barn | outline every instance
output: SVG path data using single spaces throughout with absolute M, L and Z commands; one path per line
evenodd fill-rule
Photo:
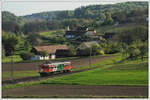
M 36 55 L 40 56 L 41 57 L 40 53 L 38 52 L 45 51 L 49 54 L 49 58 L 51 59 L 55 59 L 57 55 L 57 57 L 64 56 L 66 56 L 69 51 L 69 49 L 67 45 L 49 45 L 45 46 L 36 46 L 32 48 L 31 52 L 35 54 Z

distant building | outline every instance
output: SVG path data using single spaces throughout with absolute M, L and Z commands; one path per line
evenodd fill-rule
M 77 29 L 75 30 L 70 30 L 68 27 L 65 34 L 65 36 L 67 39 L 71 39 L 77 37 L 81 37 L 85 35 L 87 36 L 91 36 L 95 35 L 96 31 L 94 30 L 89 30 L 88 27 L 77 27 Z
M 89 53 L 88 54 L 86 50 L 85 52 L 85 49 L 90 48 L 94 45 L 98 45 L 99 47 L 99 43 L 95 41 L 91 41 L 89 42 L 84 42 L 79 45 L 76 49 L 77 55 L 81 56 L 85 56 L 86 54 L 86 56 L 90 54 Z
M 40 55 L 36 55 L 32 57 L 31 56 L 30 60 L 49 60 L 49 56 L 46 56 L 44 57 Z
M 49 45 L 45 46 L 38 46 L 32 47 L 34 48 L 30 51 L 33 52 L 36 56 L 37 54 L 36 58 L 43 59 L 46 59 L 41 57 L 42 56 L 38 56 L 40 55 L 39 52 L 41 51 L 45 51 L 49 54 L 50 58 L 51 59 L 55 59 L 56 56 L 59 56 L 57 57 L 62 56 L 66 56 L 68 54 L 69 50 L 68 46 L 66 45 Z
M 99 43 L 95 41 L 91 41 L 89 42 L 84 42 L 80 44 L 77 48 L 78 49 L 83 49 L 92 47 L 92 45 L 99 45 Z

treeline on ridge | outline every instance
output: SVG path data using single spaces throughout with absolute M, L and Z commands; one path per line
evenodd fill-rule
M 88 27 L 94 28 L 97 27 L 104 25 L 109 25 L 117 23 L 121 24 L 122 23 L 143 23 L 148 16 L 148 3 L 146 2 L 128 2 L 124 3 L 121 3 L 105 5 L 92 5 L 78 8 L 73 11 L 66 11 L 50 12 L 46 12 L 40 13 L 24 16 L 19 17 L 12 14 L 8 12 L 2 12 L 2 29 L 7 32 L 12 32 L 17 34 L 20 33 L 26 34 L 31 33 L 37 33 L 42 31 L 49 30 L 66 29 L 64 28 L 68 26 L 72 29 L 76 28 L 78 26 L 85 25 Z M 26 22 L 27 19 L 35 19 L 27 22 Z

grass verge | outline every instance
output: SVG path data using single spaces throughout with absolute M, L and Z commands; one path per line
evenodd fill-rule
M 15 71 L 14 73 L 14 77 L 17 78 L 29 77 L 34 76 L 39 76 L 39 73 L 36 71 Z M 10 79 L 11 77 L 11 73 L 9 72 L 2 72 L 2 80 L 6 79 Z
M 14 55 L 13 58 L 13 62 L 20 62 L 24 60 L 18 55 Z M 11 62 L 12 56 L 10 56 L 2 58 L 2 63 L 6 63 Z

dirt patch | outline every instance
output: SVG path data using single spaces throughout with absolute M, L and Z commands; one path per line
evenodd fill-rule
M 88 86 L 70 85 L 35 85 L 30 87 L 26 87 L 11 89 L 4 90 L 3 89 L 2 94 L 3 97 L 8 96 L 12 96 L 16 97 L 21 96 L 53 96 L 88 96 L 86 97 L 91 96 L 146 96 L 147 98 L 148 94 L 148 87 L 146 86 Z
M 17 63 L 13 64 L 14 68 L 14 71 L 27 71 L 38 70 L 38 66 L 43 62 L 34 62 L 32 63 Z M 72 67 L 74 68 L 81 67 L 89 65 L 89 58 L 88 57 L 86 58 L 82 58 L 74 60 L 68 60 L 72 62 Z M 100 57 L 101 56 L 92 58 L 92 64 L 102 61 L 112 58 L 114 56 L 110 56 Z M 2 69 L 3 73 L 5 71 L 10 71 L 11 69 L 11 64 L 2 64 Z

